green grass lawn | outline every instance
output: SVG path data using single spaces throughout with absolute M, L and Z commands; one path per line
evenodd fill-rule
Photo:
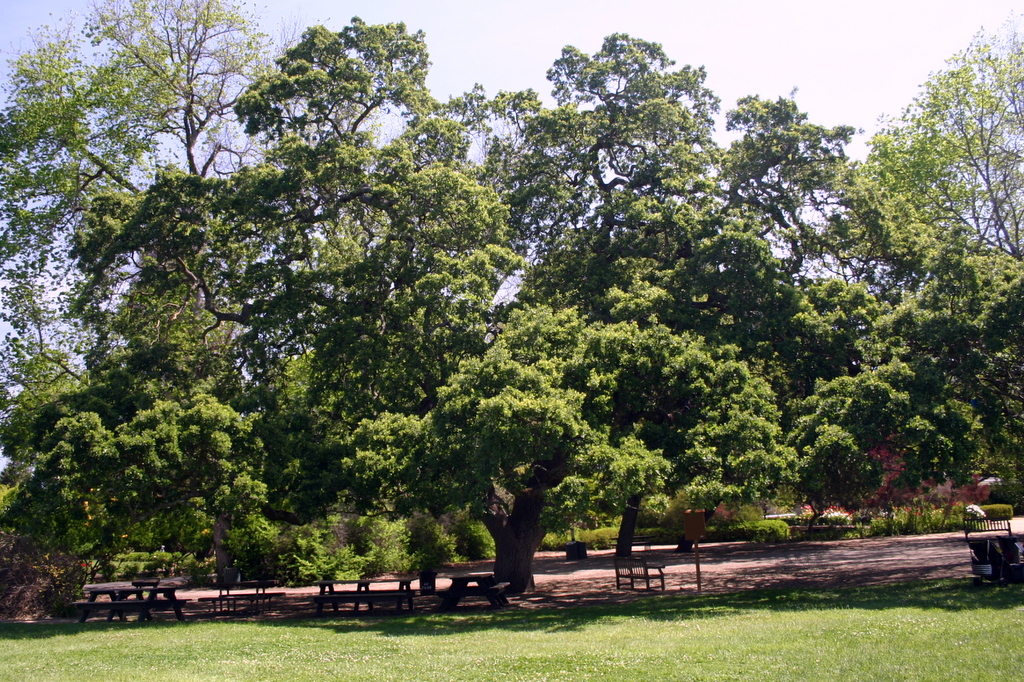
M 723 595 L 654 596 L 630 604 L 562 610 L 522 610 L 260 622 L 0 624 L 0 680 L 422 680 L 781 680 L 1004 680 L 1016 678 L 1023 667 L 1019 648 L 1024 628 L 1024 585 L 975 587 L 967 579 L 824 591 L 770 590 Z

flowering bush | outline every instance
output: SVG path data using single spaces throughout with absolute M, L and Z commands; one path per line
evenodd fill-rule
M 817 521 L 823 525 L 830 525 L 834 526 L 845 525 L 850 525 L 853 519 L 852 514 L 840 508 L 834 507 L 828 507 L 822 514 Z
M 870 529 L 870 535 L 897 535 L 947 532 L 962 529 L 963 519 L 966 513 L 965 508 L 958 503 L 938 508 L 922 504 L 903 507 L 896 507 L 883 511 L 879 516 L 872 519 Z
M 964 508 L 964 517 L 970 519 L 981 519 L 986 517 L 985 511 L 975 504 L 971 504 Z

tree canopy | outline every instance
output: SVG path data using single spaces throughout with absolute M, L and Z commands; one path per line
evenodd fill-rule
M 676 67 L 659 45 L 622 34 L 610 35 L 592 56 L 567 46 L 548 72 L 554 104 L 547 107 L 533 91 L 487 95 L 483 87 L 441 103 L 426 88 L 429 60 L 424 36 L 400 24 L 370 25 L 357 18 L 339 32 L 313 26 L 269 61 L 270 44 L 245 12 L 221 0 L 112 0 L 97 4 L 84 33 L 47 35 L 14 62 L 0 123 L 0 263 L 5 281 L 3 314 L 16 331 L 4 343 L 0 443 L 11 462 L 1 480 L 15 489 L 2 522 L 62 547 L 93 553 L 128 546 L 150 519 L 186 510 L 206 518 L 222 566 L 229 560 L 224 540 L 233 521 L 254 517 L 300 525 L 336 512 L 388 514 L 467 512 L 483 521 L 497 544 L 496 574 L 519 592 L 532 586 L 531 559 L 545 532 L 545 510 L 568 514 L 588 506 L 619 512 L 627 540 L 644 497 L 680 492 L 696 506 L 769 499 L 785 485 L 815 507 L 868 504 L 883 487 L 966 480 L 978 472 L 1019 475 L 1021 279 L 1018 224 L 1020 45 L 1015 36 L 983 37 L 931 79 L 913 105 L 874 140 L 870 159 L 858 165 L 844 155 L 854 130 L 813 124 L 792 98 L 743 97 L 723 118 L 735 140 L 723 147 L 714 136 L 720 104 L 700 67 Z

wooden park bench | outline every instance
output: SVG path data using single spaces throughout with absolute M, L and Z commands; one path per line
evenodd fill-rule
M 633 547 L 642 547 L 646 553 L 650 551 L 650 541 L 654 539 L 654 536 L 633 536 Z
M 981 518 L 979 519 L 964 519 L 964 527 L 965 539 L 969 539 L 970 533 L 985 532 L 1000 532 L 1005 531 L 1009 537 L 1012 533 L 1009 519 L 999 519 Z
M 664 566 L 662 565 L 648 563 L 645 559 L 634 557 L 615 557 L 616 588 L 621 589 L 623 584 L 628 580 L 630 588 L 634 588 L 637 581 L 642 581 L 646 583 L 646 588 L 651 589 L 651 580 L 661 580 L 661 590 L 665 589 Z
M 414 610 L 413 598 L 415 593 L 411 588 L 411 580 L 398 580 L 399 585 L 398 589 L 387 589 L 375 590 L 371 589 L 371 585 L 378 584 L 368 580 L 348 581 L 335 580 L 319 581 L 320 594 L 314 596 L 317 616 L 322 616 L 324 604 L 330 604 L 336 612 L 339 604 L 352 603 L 358 612 L 360 602 L 366 604 L 372 612 L 375 603 L 382 602 L 386 603 L 391 602 L 395 603 L 397 611 L 403 611 L 403 604 L 407 604 L 410 612 Z M 355 584 L 356 590 L 335 590 L 335 586 Z

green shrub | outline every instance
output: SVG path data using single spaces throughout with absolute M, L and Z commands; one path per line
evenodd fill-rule
M 192 585 L 201 585 L 207 583 L 209 577 L 215 570 L 215 561 L 212 557 L 200 559 L 190 553 L 180 552 L 142 552 L 132 551 L 115 556 L 111 564 L 114 568 L 112 576 L 122 580 L 133 580 L 137 578 L 157 576 L 163 577 L 176 576 L 188 576 Z
M 656 545 L 677 544 L 682 536 L 682 530 L 677 531 L 673 529 L 669 529 L 660 527 L 653 527 L 649 528 L 637 528 L 634 533 L 635 536 L 640 535 L 644 535 L 651 536 L 651 543 Z
M 679 493 L 668 502 L 667 508 L 662 516 L 660 526 L 682 536 L 684 525 L 684 513 L 692 506 L 686 493 Z
M 604 527 L 591 530 L 584 530 L 576 534 L 577 540 L 586 543 L 588 548 L 597 550 L 614 548 L 618 537 L 618 527 Z
M 740 541 L 763 542 L 780 542 L 789 539 L 790 535 L 789 525 L 780 520 L 759 520 L 708 526 L 705 541 Z
M 985 512 L 986 518 L 998 520 L 1009 519 L 1013 519 L 1013 507 L 1008 504 L 990 504 L 986 505 L 981 505 L 981 509 Z
M 335 531 L 334 525 L 330 520 L 324 523 L 312 524 L 291 528 L 277 537 L 272 554 L 268 557 L 269 568 L 275 578 L 287 586 L 305 586 L 323 579 L 356 579 L 362 576 L 366 560 L 356 555 L 352 548 L 342 544 Z M 243 573 L 243 577 L 252 578 Z
M 753 505 L 743 505 L 733 513 L 732 521 L 738 523 L 756 523 L 764 520 L 764 512 L 760 507 Z
M 456 552 L 470 561 L 493 559 L 495 555 L 495 547 L 493 539 L 482 521 L 473 518 L 470 514 L 463 512 L 455 516 L 449 531 L 455 538 L 456 546 Z
M 215 557 L 199 558 L 191 554 L 185 554 L 181 560 L 179 566 L 180 575 L 188 576 L 190 585 L 195 586 L 201 586 L 207 583 L 211 577 L 215 577 L 216 565 Z
M 157 575 L 169 576 L 174 574 L 176 567 L 177 561 L 181 556 L 180 554 L 176 555 L 165 551 L 158 551 L 151 554 L 149 559 L 144 566 L 144 571 Z
M 615 526 L 581 531 L 576 533 L 576 539 L 587 544 L 588 549 L 601 550 L 615 548 L 617 541 L 619 528 Z M 676 544 L 682 533 L 681 529 L 678 533 L 674 530 L 659 527 L 655 528 L 636 528 L 633 535 L 651 535 L 653 544 Z M 569 534 L 553 533 L 548 533 L 538 548 L 543 551 L 562 551 L 569 540 Z
M 564 549 L 565 543 L 569 541 L 569 535 L 565 533 L 547 533 L 542 540 L 538 548 L 539 551 L 560 551 Z
M 463 560 L 456 551 L 456 538 L 448 533 L 440 522 L 432 517 L 424 514 L 415 514 L 407 521 L 408 537 L 408 551 L 409 555 L 408 569 L 418 571 L 431 569 Z
M 404 521 L 393 521 L 380 517 L 360 517 L 347 524 L 347 540 L 357 555 L 364 558 L 363 577 L 370 577 L 387 573 L 397 573 L 409 571 L 410 559 L 407 551 L 409 538 L 409 534 Z
M 239 569 L 243 577 L 254 579 L 281 578 L 275 574 L 274 558 L 280 551 L 286 551 L 287 543 L 278 543 L 278 527 L 261 514 L 253 514 L 235 520 L 234 524 L 228 532 L 225 547 L 232 560 L 233 566 Z
M 934 533 L 961 530 L 963 526 L 963 505 L 955 504 L 939 508 L 920 505 L 905 507 L 898 507 L 883 512 L 878 516 L 871 519 L 868 534 L 874 536 L 882 535 L 886 536 Z
M 989 504 L 1006 504 L 1011 506 L 1015 509 L 1024 509 L 1024 483 L 1013 481 L 1005 481 L 989 487 Z

